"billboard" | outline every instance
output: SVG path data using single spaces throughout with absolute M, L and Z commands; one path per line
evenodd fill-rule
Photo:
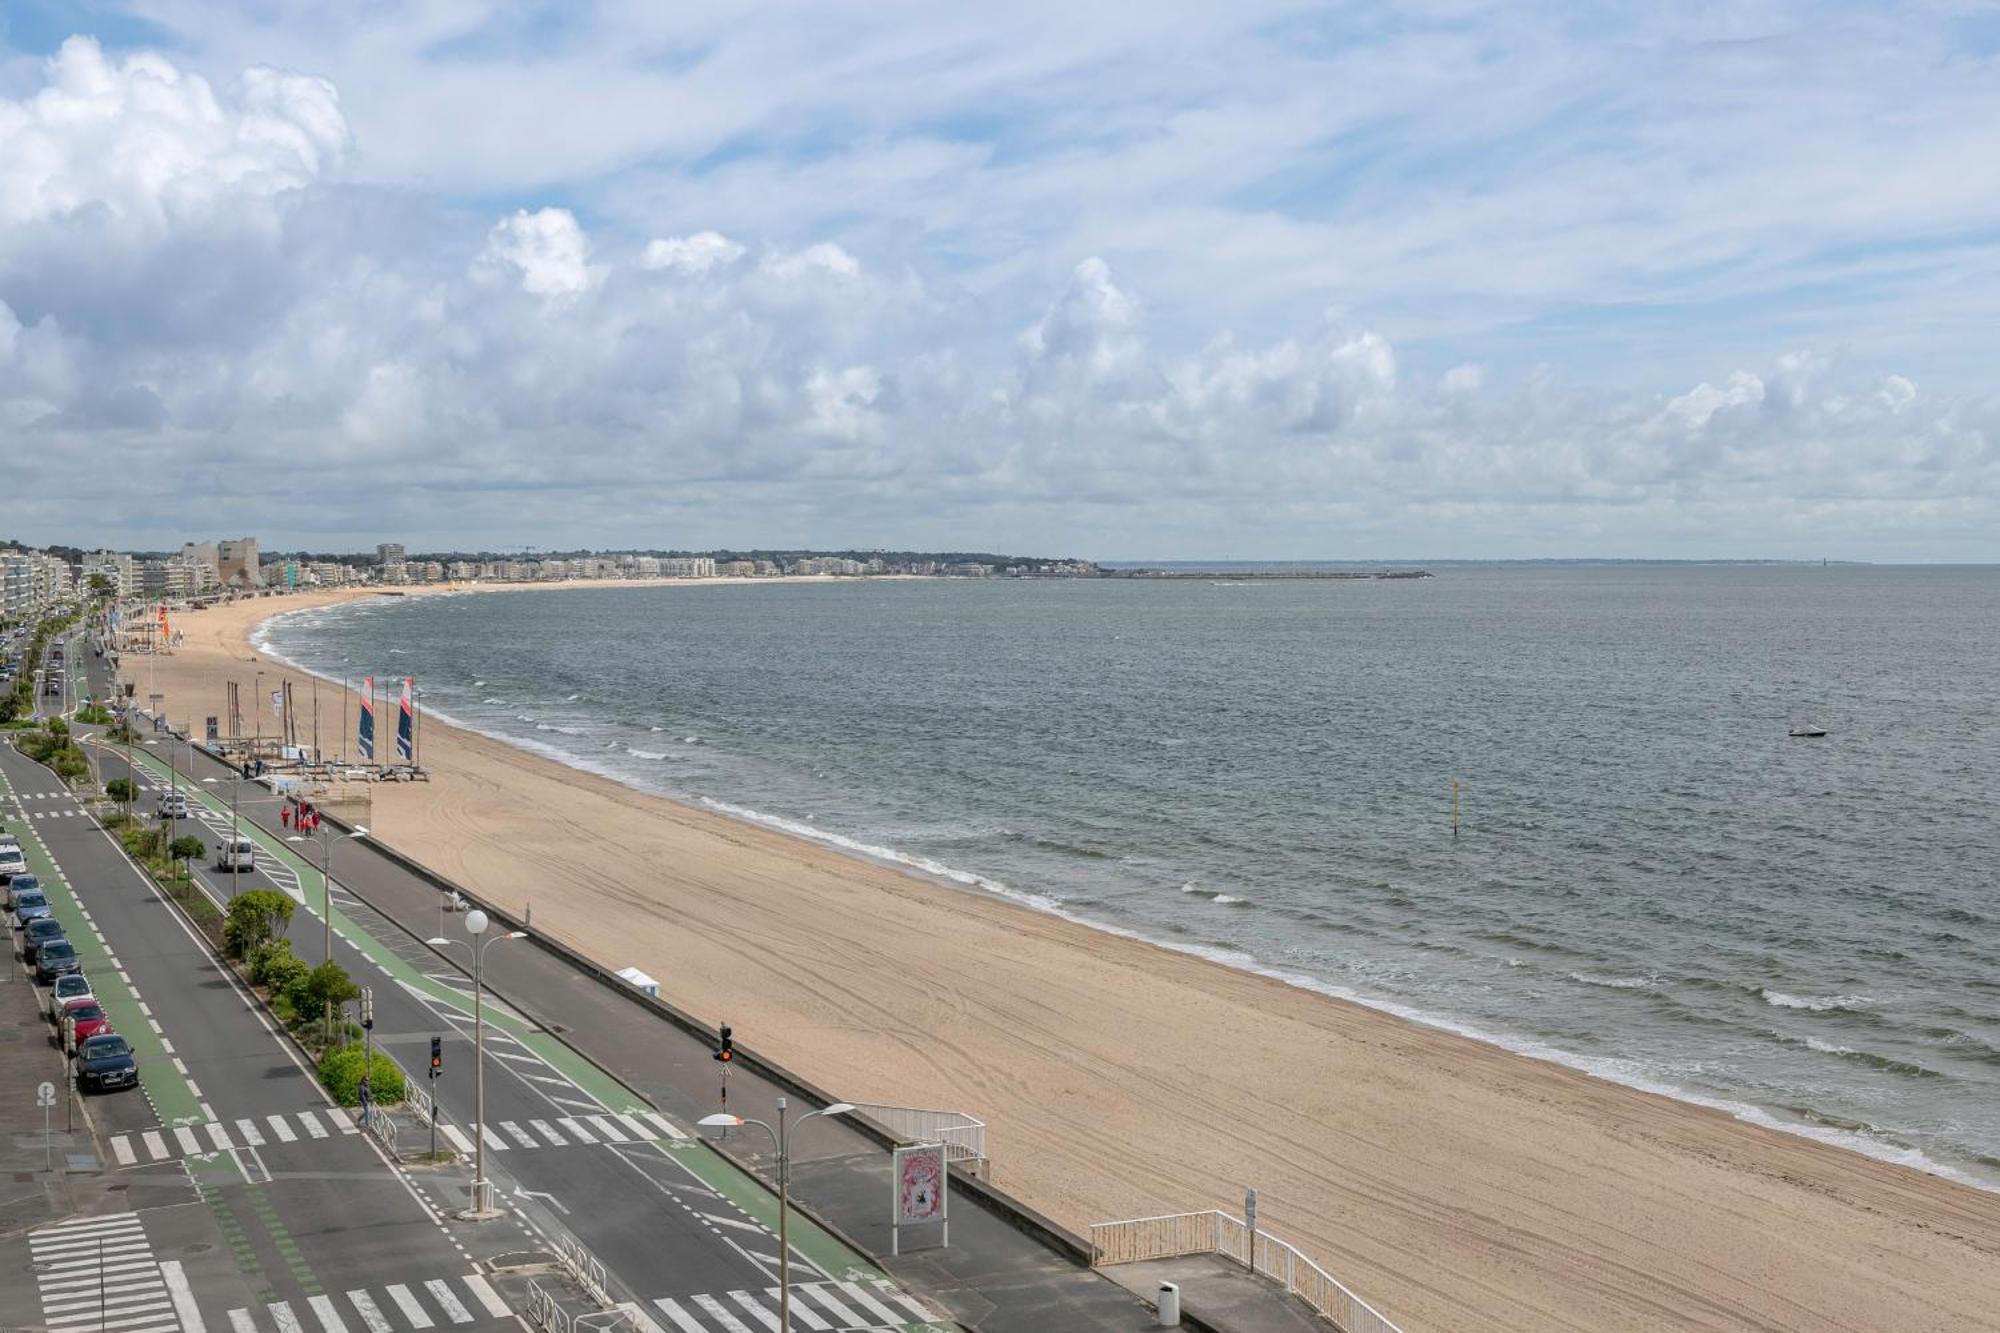
M 924 1144 L 897 1148 L 894 1154 L 894 1173 L 896 1196 L 896 1226 L 945 1221 L 947 1177 L 944 1146 L 940 1144 Z

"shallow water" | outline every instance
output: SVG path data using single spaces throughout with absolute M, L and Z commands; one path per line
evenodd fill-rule
M 1424 582 L 851 582 L 385 599 L 285 617 L 267 631 L 272 649 L 332 677 L 416 674 L 427 707 L 466 725 L 627 781 L 898 858 L 961 882 L 1377 1003 L 1637 1084 L 1699 1099 L 1991 1186 L 2000 1185 L 2000 837 L 1993 776 L 2000 757 L 2000 570 L 1934 567 L 1453 567 Z M 1787 722 L 1807 715 L 1832 730 L 1824 741 L 1787 739 Z M 1450 831 L 1452 781 L 1462 782 L 1460 837 Z

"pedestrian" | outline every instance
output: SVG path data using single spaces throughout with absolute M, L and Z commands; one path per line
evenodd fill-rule
M 357 1088 L 360 1112 L 360 1120 L 363 1127 L 369 1126 L 372 1110 L 372 1092 L 369 1074 L 365 1069 L 358 1082 Z
M 281 809 L 281 821 L 286 829 L 290 829 L 292 817 L 292 809 L 289 803 L 285 803 Z

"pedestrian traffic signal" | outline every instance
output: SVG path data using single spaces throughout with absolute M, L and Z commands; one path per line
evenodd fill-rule
M 713 1060 L 726 1064 L 733 1062 L 734 1056 L 732 1030 L 728 1025 L 722 1025 L 719 1029 L 719 1047 L 713 1054 Z
M 442 1064 L 441 1038 L 434 1036 L 431 1040 L 430 1071 L 430 1077 L 434 1079 L 440 1076 Z

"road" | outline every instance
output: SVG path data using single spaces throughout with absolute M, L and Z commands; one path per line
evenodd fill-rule
M 312 1333 L 387 1333 L 407 1326 L 398 1290 L 421 1302 L 426 1285 L 511 1249 L 551 1250 L 571 1238 L 603 1263 L 610 1295 L 642 1311 L 640 1333 L 729 1333 L 776 1328 L 776 1202 L 764 1187 L 549 1033 L 493 1001 L 487 1002 L 486 1167 L 509 1211 L 502 1222 L 458 1222 L 463 1173 L 401 1167 L 336 1114 L 256 1004 L 47 771 L 7 750 L 0 763 L 22 816 L 72 885 L 79 926 L 100 932 L 106 956 L 90 970 L 130 976 L 131 995 L 111 999 L 113 1022 L 141 1047 L 145 1097 L 95 1099 L 112 1165 L 137 1177 L 186 1177 L 229 1236 L 251 1299 L 223 1307 L 233 1332 Z M 375 995 L 375 1040 L 414 1075 L 426 1066 L 432 1036 L 442 1037 L 445 1073 L 436 1084 L 442 1146 L 470 1152 L 474 1130 L 470 993 L 463 974 L 339 887 L 339 849 L 334 849 L 333 957 Z M 795 1326 L 804 1329 L 916 1329 L 953 1327 L 834 1237 L 796 1216 L 791 1227 Z M 319 961 L 326 893 L 316 866 L 325 843 L 292 844 L 245 823 L 242 831 L 259 844 L 258 868 L 239 887 L 275 887 L 299 904 L 289 933 L 299 957 Z M 212 848 L 230 831 L 229 783 L 192 784 L 195 829 Z M 178 786 L 164 738 L 148 737 L 130 761 L 148 811 L 158 790 Z M 313 1300 L 342 1292 L 346 1327 L 329 1324 Z M 107 748 L 98 760 L 107 781 L 127 774 L 125 757 Z M 231 877 L 202 871 L 211 898 L 226 903 Z M 92 693 L 109 695 L 101 666 L 71 651 L 71 660 L 97 668 Z M 476 1292 L 459 1303 L 480 1320 L 489 1316 Z M 239 800 L 273 799 L 262 787 L 242 783 Z M 203 1307 L 237 1296 L 194 1289 Z M 368 1308 L 344 1293 L 373 1292 Z

